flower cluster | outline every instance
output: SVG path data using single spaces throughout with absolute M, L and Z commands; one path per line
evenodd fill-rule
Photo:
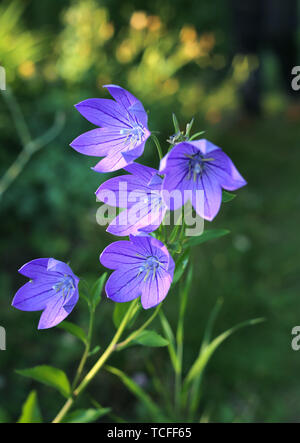
M 220 208 L 222 197 L 222 189 L 233 191 L 247 184 L 230 159 L 221 149 L 205 139 L 195 140 L 190 138 L 190 125 L 185 136 L 177 136 L 170 139 L 171 146 L 169 152 L 161 159 L 159 171 L 134 162 L 143 153 L 146 141 L 151 134 L 147 125 L 147 114 L 141 102 L 123 88 L 113 85 L 106 86 L 113 99 L 87 99 L 76 105 L 76 109 L 90 122 L 99 127 L 79 136 L 71 143 L 71 147 L 80 153 L 90 156 L 103 157 L 93 169 L 98 173 L 111 172 L 123 169 L 129 174 L 110 179 L 103 183 L 96 192 L 97 199 L 124 210 L 110 223 L 107 231 L 116 236 L 129 236 L 129 240 L 119 241 L 110 244 L 100 256 L 101 265 L 114 270 L 106 284 L 106 295 L 115 302 L 126 302 L 141 297 L 142 306 L 146 309 L 156 306 L 166 297 L 172 282 L 174 270 L 174 262 L 165 245 L 159 240 L 154 232 L 161 226 L 167 210 L 173 211 L 182 207 L 189 200 L 198 214 L 203 218 L 210 221 L 214 219 Z M 12 305 L 21 310 L 44 310 L 38 328 L 45 328 L 55 326 L 69 314 L 78 300 L 78 279 L 67 265 L 53 259 L 37 259 L 23 266 L 19 272 L 32 279 L 18 291 Z

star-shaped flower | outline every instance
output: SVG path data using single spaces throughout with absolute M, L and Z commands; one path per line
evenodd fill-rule
M 127 302 L 132 300 L 141 296 L 141 302 L 144 309 L 148 309 L 157 305 L 166 297 L 172 282 L 174 270 L 174 262 L 166 247 L 163 243 L 152 237 L 148 236 L 130 236 L 130 241 L 118 241 L 111 244 L 105 248 L 100 257 L 100 261 L 103 266 L 114 270 L 107 282 L 105 287 L 107 296 L 115 302 Z
M 93 169 L 98 172 L 108 172 L 118 170 L 131 163 L 143 153 L 146 140 L 150 135 L 147 125 L 148 117 L 141 102 L 129 92 L 119 86 L 113 85 L 106 85 L 106 87 L 115 100 L 97 98 L 85 100 L 74 106 L 88 121 L 101 128 L 94 129 L 81 135 L 74 140 L 71 145 L 75 150 L 83 154 L 91 156 L 104 157 Z
M 52 258 L 39 258 L 31 261 L 20 268 L 19 273 L 31 279 L 18 290 L 11 305 L 22 311 L 43 311 L 39 322 L 38 329 L 44 329 L 53 327 L 62 322 L 71 312 L 79 299 L 78 288 L 79 278 L 75 276 L 70 267 L 66 264 Z
M 219 211 L 222 199 L 222 188 L 229 191 L 233 191 L 247 184 L 230 159 L 220 148 L 205 139 L 195 141 L 178 143 L 162 160 L 160 166 L 160 173 L 164 175 L 163 186 L 163 194 L 166 204 L 172 211 L 182 207 L 189 199 L 199 215 L 209 221 L 213 220 Z M 177 192 L 176 198 L 171 197 L 173 192 Z

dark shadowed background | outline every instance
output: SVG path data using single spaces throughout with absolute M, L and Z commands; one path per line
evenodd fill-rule
M 17 375 L 14 370 L 45 363 L 62 368 L 72 375 L 82 351 L 80 343 L 59 329 L 40 332 L 36 330 L 39 313 L 23 313 L 9 307 L 14 293 L 26 280 L 16 272 L 22 264 L 36 257 L 51 257 L 70 262 L 75 273 L 92 282 L 103 270 L 99 263 L 99 253 L 114 238 L 97 225 L 95 215 L 99 206 L 93 193 L 107 176 L 91 171 L 96 159 L 82 156 L 71 149 L 68 144 L 82 132 L 93 127 L 74 110 L 74 104 L 89 97 L 109 97 L 101 85 L 111 83 L 125 87 L 140 99 L 149 113 L 149 128 L 158 132 L 166 152 L 166 140 L 173 132 L 171 112 L 176 112 L 182 128 L 194 116 L 196 131 L 205 130 L 207 138 L 224 149 L 231 157 L 249 185 L 237 192 L 237 198 L 224 206 L 212 224 L 216 228 L 229 228 L 231 235 L 196 248 L 194 255 L 195 275 L 188 306 L 185 343 L 185 361 L 188 366 L 196 356 L 207 319 L 217 299 L 222 296 L 224 304 L 216 326 L 216 334 L 248 318 L 265 317 L 265 323 L 240 331 L 217 350 L 207 369 L 204 382 L 199 417 L 209 421 L 298 421 L 300 417 L 300 353 L 291 349 L 291 329 L 300 323 L 300 204 L 299 181 L 300 147 L 300 92 L 293 92 L 290 85 L 292 67 L 300 63 L 296 2 L 184 0 L 145 1 L 123 0 L 20 0 L 0 2 L 0 64 L 6 69 L 8 98 L 0 91 L 0 177 L 22 151 L 22 140 L 28 136 L 18 111 L 20 107 L 32 138 L 41 137 L 58 118 L 58 136 L 33 155 L 19 175 L 4 192 L 0 196 L 1 227 L 0 248 L 0 325 L 7 330 L 7 351 L 0 351 L 0 421 L 16 421 L 30 388 L 37 387 L 44 418 L 51 420 L 63 402 L 54 392 Z M 142 383 L 146 389 L 158 402 L 161 394 L 155 391 L 149 379 L 151 360 L 164 386 L 173 383 L 166 349 L 147 349 L 134 347 L 113 357 L 111 362 Z M 103 371 L 93 382 L 93 397 L 126 420 L 148 420 L 145 410 L 117 379 Z M 111 318 L 113 304 L 104 297 L 97 314 L 95 339 L 103 348 L 111 338 L 114 328 Z M 165 307 L 172 324 L 176 322 L 178 295 L 175 291 L 168 296 Z M 69 319 L 85 327 L 87 320 L 86 306 L 81 300 Z M 142 161 L 155 167 L 158 161 L 155 148 L 149 140 Z

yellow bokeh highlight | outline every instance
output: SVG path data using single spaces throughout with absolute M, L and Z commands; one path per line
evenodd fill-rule
M 141 30 L 146 28 L 148 24 L 148 18 L 145 12 L 141 11 L 138 11 L 133 13 L 130 20 L 130 25 L 133 29 L 137 30 Z
M 160 30 L 162 26 L 162 24 L 160 18 L 157 16 L 149 16 L 148 19 L 148 23 L 147 25 L 150 32 L 156 32 Z
M 195 42 L 197 38 L 197 32 L 194 26 L 192 26 L 188 25 L 183 27 L 180 32 L 180 41 L 183 43 Z
M 35 66 L 33 62 L 31 61 L 25 61 L 19 66 L 18 70 L 21 76 L 25 78 L 30 78 L 34 76 L 35 72 Z

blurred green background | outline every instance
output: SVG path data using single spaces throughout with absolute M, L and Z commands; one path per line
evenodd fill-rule
M 185 361 L 187 368 L 196 356 L 207 319 L 217 299 L 222 296 L 225 302 L 214 332 L 219 333 L 241 321 L 255 317 L 266 317 L 266 323 L 240 331 L 219 349 L 210 363 L 204 380 L 200 416 L 210 421 L 298 421 L 300 416 L 300 354 L 291 349 L 291 329 L 300 323 L 300 272 L 299 115 L 283 92 L 277 60 L 267 48 L 263 53 L 263 114 L 257 118 L 241 118 L 238 89 L 252 70 L 251 60 L 235 53 L 232 29 L 232 13 L 229 1 L 193 0 L 136 1 L 132 0 L 37 0 L 0 2 L 0 64 L 6 68 L 7 85 L 20 106 L 33 138 L 39 137 L 52 126 L 56 113 L 60 111 L 65 114 L 65 124 L 55 139 L 34 155 L 0 200 L 1 223 L 0 324 L 7 329 L 7 351 L 0 353 L 0 421 L 15 421 L 20 413 L 21 406 L 34 383 L 17 375 L 14 370 L 46 363 L 64 369 L 72 375 L 82 351 L 81 345 L 60 329 L 40 332 L 36 330 L 39 313 L 23 313 L 9 307 L 14 293 L 26 280 L 16 272 L 22 264 L 36 257 L 51 257 L 70 262 L 74 272 L 92 282 L 102 271 L 98 258 L 101 251 L 114 238 L 97 225 L 95 215 L 99 206 L 93 193 L 106 177 L 90 170 L 96 160 L 77 153 L 67 146 L 77 135 L 93 127 L 72 108 L 74 104 L 86 98 L 108 96 L 102 84 L 114 83 L 127 88 L 142 101 L 149 114 L 149 128 L 160 132 L 159 137 L 167 150 L 166 140 L 173 132 L 171 114 L 176 112 L 182 127 L 194 116 L 196 130 L 205 130 L 207 138 L 224 149 L 229 154 L 248 183 L 235 200 L 224 206 L 211 227 L 231 229 L 231 235 L 199 247 L 194 251 L 195 276 L 188 307 L 185 343 Z M 159 402 L 160 396 L 151 383 L 148 361 L 152 362 L 164 386 L 171 386 L 173 382 L 166 349 L 133 348 L 112 357 L 111 362 L 142 383 L 147 391 Z M 148 418 L 142 407 L 115 377 L 102 371 L 93 383 L 92 394 L 103 406 L 112 406 L 114 412 L 127 420 L 144 421 Z M 7 103 L 0 93 L 0 175 L 4 173 L 22 149 L 22 143 Z M 96 324 L 95 342 L 104 347 L 113 334 L 112 303 L 104 299 L 99 308 Z M 62 400 L 51 390 L 38 386 L 39 399 L 44 417 L 50 421 L 62 404 Z M 165 305 L 171 323 L 175 325 L 178 295 L 170 292 Z M 84 303 L 80 302 L 69 319 L 86 327 L 87 313 Z M 141 162 L 158 165 L 154 146 L 149 141 Z M 87 394 L 80 402 L 89 401 Z

